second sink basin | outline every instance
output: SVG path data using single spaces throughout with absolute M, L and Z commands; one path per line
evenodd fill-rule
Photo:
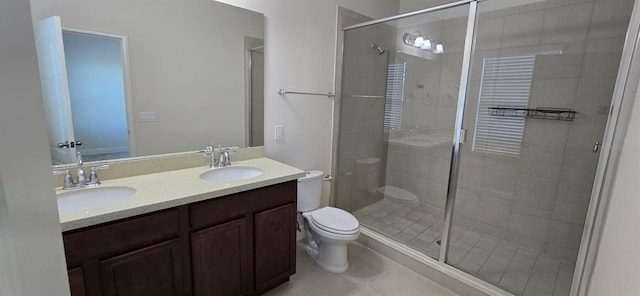
M 89 210 L 105 206 L 131 197 L 136 193 L 136 189 L 128 187 L 111 186 L 113 187 L 98 187 L 65 192 L 57 195 L 57 200 L 59 212 L 61 214 L 65 214 Z
M 203 173 L 200 176 L 201 179 L 207 181 L 216 181 L 220 182 L 231 181 L 239 181 L 253 178 L 262 175 L 263 171 L 259 168 L 243 166 L 228 166 L 230 167 L 225 167 L 213 169 Z

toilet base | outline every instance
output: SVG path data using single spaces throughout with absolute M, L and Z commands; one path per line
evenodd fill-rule
M 347 243 L 358 238 L 360 233 L 358 229 L 348 234 L 338 234 L 326 231 L 316 227 L 310 220 L 310 213 L 306 212 L 301 214 L 304 218 L 304 228 L 308 238 L 307 243 L 306 251 L 316 262 L 324 270 L 335 273 L 343 273 L 348 269 L 349 265 L 347 257 Z
M 337 244 L 333 244 L 324 242 L 317 249 L 312 246 L 313 244 L 307 245 L 307 252 L 316 262 L 320 267 L 327 271 L 334 273 L 344 273 L 349 267 L 347 256 L 347 245 L 345 241 Z

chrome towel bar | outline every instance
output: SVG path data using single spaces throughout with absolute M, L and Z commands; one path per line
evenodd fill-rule
M 324 93 L 314 93 L 304 92 L 288 91 L 283 89 L 279 89 L 278 92 L 279 95 L 291 94 L 295 94 L 310 95 L 325 96 L 330 97 L 330 98 L 335 96 L 332 92 Z

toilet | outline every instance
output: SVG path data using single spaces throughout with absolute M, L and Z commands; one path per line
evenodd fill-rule
M 358 238 L 359 234 L 359 221 L 350 213 L 340 209 L 332 207 L 325 207 L 319 208 L 320 203 L 323 172 L 318 170 L 306 171 L 306 176 L 298 179 L 297 208 L 298 212 L 304 217 L 304 228 L 308 239 L 307 252 L 316 262 L 320 267 L 330 272 L 339 273 L 345 272 L 348 268 L 347 249 L 347 243 Z

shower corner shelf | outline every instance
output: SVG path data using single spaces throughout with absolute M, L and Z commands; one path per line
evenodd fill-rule
M 552 120 L 573 121 L 575 118 L 576 112 L 569 108 L 559 108 L 539 107 L 534 109 L 515 107 L 500 106 L 496 107 L 488 107 L 490 116 L 518 118 L 524 118 L 543 119 Z

